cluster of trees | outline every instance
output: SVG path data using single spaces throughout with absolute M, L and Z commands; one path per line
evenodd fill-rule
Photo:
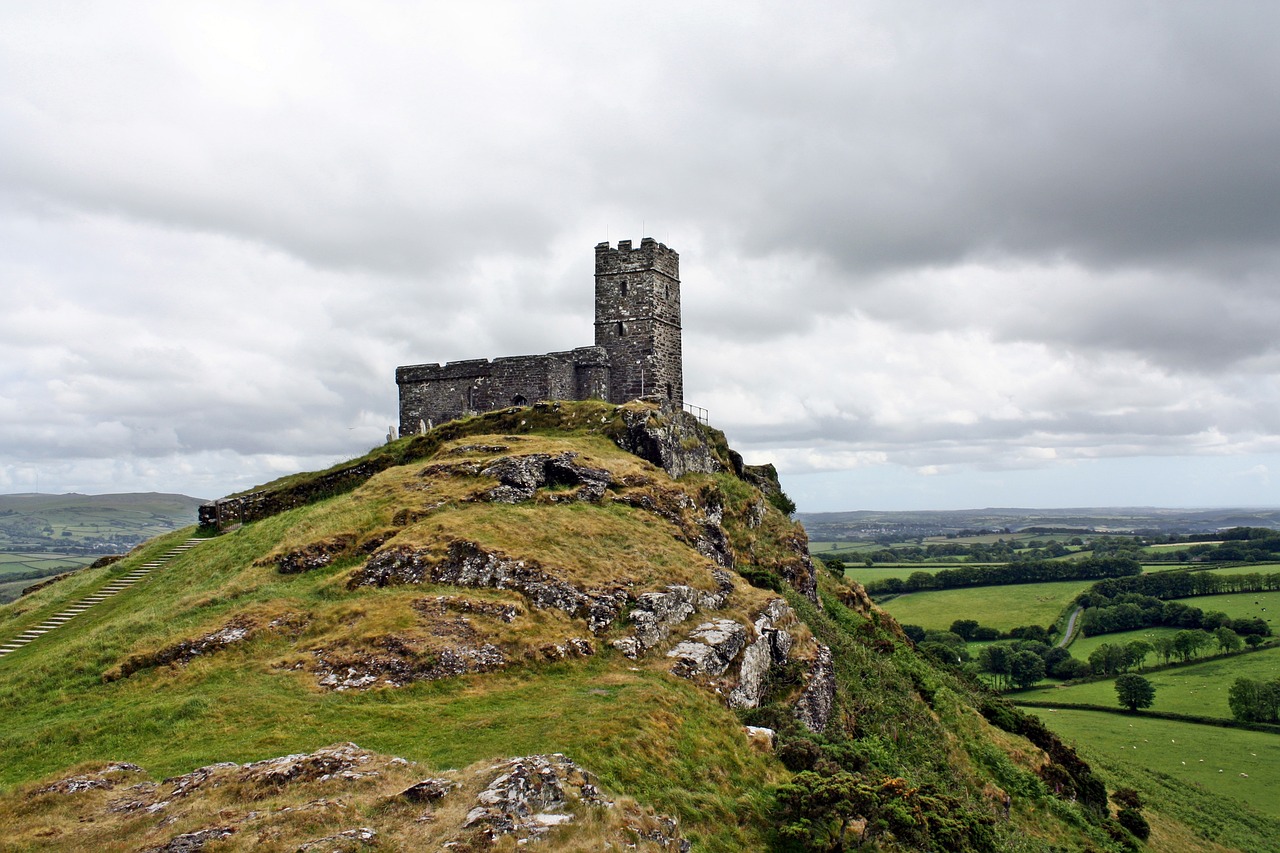
M 1230 593 L 1260 592 L 1280 589 L 1280 572 L 1263 573 L 1219 574 L 1203 571 L 1164 571 L 1125 577 L 1115 577 L 1095 583 L 1082 597 L 1098 595 L 1109 599 L 1129 592 L 1162 599 L 1170 599 Z
M 1090 674 L 1089 665 L 1072 657 L 1066 649 L 1049 646 L 1043 643 L 1029 640 L 1022 640 L 1009 643 L 997 643 L 984 647 L 979 654 L 977 663 L 980 670 L 991 675 L 997 689 L 1032 686 L 1047 675 L 1064 679 L 1084 677 Z
M 1088 664 L 1093 674 L 1112 675 L 1126 673 L 1131 669 L 1144 669 L 1148 657 L 1154 654 L 1165 664 L 1176 658 L 1184 663 L 1216 647 L 1217 652 L 1228 653 L 1239 651 L 1245 641 L 1233 630 L 1224 626 L 1212 632 L 1197 629 L 1179 631 L 1175 634 L 1156 637 L 1150 642 L 1143 640 L 1135 640 L 1122 644 L 1102 644 L 1089 655 Z
M 1280 723 L 1280 678 L 1267 681 L 1238 677 L 1229 690 L 1228 702 L 1234 717 L 1238 720 L 1244 722 Z
M 897 594 L 925 590 L 938 590 L 967 587 L 1039 583 L 1053 581 L 1127 577 L 1142 573 L 1141 565 L 1131 557 L 1119 556 L 1065 561 L 1035 560 L 1021 560 L 997 566 L 962 566 L 933 573 L 921 571 L 912 573 L 906 578 L 889 578 L 869 582 L 864 586 L 869 594 Z
M 1231 619 L 1224 613 L 1216 611 L 1205 612 L 1197 607 L 1174 601 L 1164 601 L 1155 596 L 1126 592 L 1110 597 L 1096 590 L 1110 580 L 1098 583 L 1076 601 L 1085 608 L 1080 618 L 1081 631 L 1088 636 L 1153 627 L 1172 627 L 1213 631 L 1224 626 L 1241 635 L 1260 638 L 1272 635 L 1266 620 L 1257 617 Z

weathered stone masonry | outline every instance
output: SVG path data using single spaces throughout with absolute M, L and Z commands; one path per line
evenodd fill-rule
M 644 238 L 636 249 L 630 241 L 620 241 L 616 250 L 606 241 L 595 246 L 595 346 L 545 354 L 398 367 L 395 377 L 400 390 L 400 435 L 407 435 L 461 416 L 552 399 L 602 399 L 616 404 L 647 396 L 671 401 L 678 410 L 683 404 L 679 254 L 651 238 Z

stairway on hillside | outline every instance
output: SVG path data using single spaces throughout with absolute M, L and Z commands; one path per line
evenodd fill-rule
M 164 564 L 206 540 L 199 538 L 191 538 L 159 557 L 140 566 L 128 574 L 115 579 L 95 592 L 77 601 L 40 624 L 20 634 L 12 640 L 0 646 L 0 658 L 17 650 L 43 635 L 63 625 L 85 611 L 129 587 Z

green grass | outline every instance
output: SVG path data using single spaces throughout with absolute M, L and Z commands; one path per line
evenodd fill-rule
M 1280 590 L 1250 593 L 1236 593 L 1176 599 L 1182 603 L 1199 608 L 1205 612 L 1222 612 L 1232 619 L 1249 618 L 1261 618 L 1269 623 L 1274 633 L 1280 633 L 1280 625 L 1275 620 L 1280 611 Z
M 1064 709 L 1026 708 L 1042 718 L 1053 730 L 1078 747 L 1086 756 L 1099 755 L 1111 763 L 1152 770 L 1169 776 L 1182 785 L 1200 787 L 1214 795 L 1234 798 L 1273 818 L 1280 816 L 1280 737 L 1270 734 L 1142 717 L 1129 718 L 1105 713 Z M 1271 838 L 1273 846 L 1280 838 L 1279 834 Z
M 1272 648 L 1142 674 L 1156 689 L 1155 701 L 1149 710 L 1232 719 L 1227 697 L 1230 686 L 1236 678 L 1244 677 L 1259 680 L 1275 678 L 1280 671 L 1280 649 Z M 1019 698 L 1082 704 L 1117 705 L 1113 679 L 1037 690 L 1020 694 Z
M 901 623 L 921 625 L 929 629 L 947 629 L 956 618 L 976 619 L 981 625 L 1005 631 L 1023 625 L 1050 626 L 1079 593 L 1090 585 L 1091 581 L 1062 581 L 1049 583 L 970 588 L 910 593 L 888 600 L 882 606 Z
M 1085 660 L 1095 649 L 1104 644 L 1114 645 L 1123 645 L 1136 640 L 1143 640 L 1152 644 L 1155 638 L 1163 635 L 1172 636 L 1182 629 L 1167 627 L 1154 627 L 1122 632 L 1109 633 L 1090 637 L 1080 636 L 1067 647 L 1074 657 Z M 1158 662 L 1154 652 L 1147 660 L 1148 665 Z M 1212 648 L 1216 649 L 1216 642 Z

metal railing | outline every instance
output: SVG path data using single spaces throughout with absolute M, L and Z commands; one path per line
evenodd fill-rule
M 684 410 L 692 415 L 702 424 L 709 425 L 709 410 L 686 402 L 684 405 Z

